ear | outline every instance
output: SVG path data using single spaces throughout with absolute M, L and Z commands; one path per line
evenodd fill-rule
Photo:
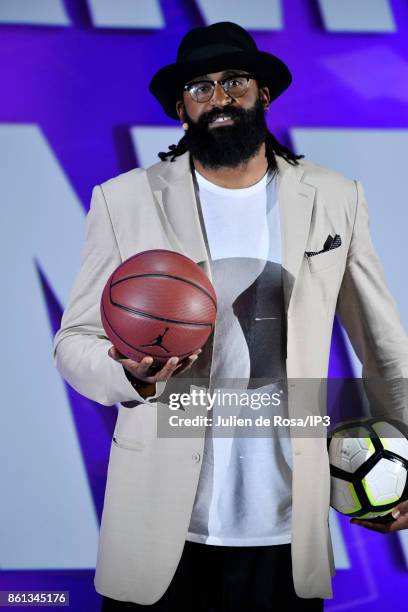
M 182 100 L 178 100 L 176 103 L 176 111 L 179 118 L 181 122 L 184 122 L 184 103 Z
M 263 104 L 265 108 L 270 106 L 270 95 L 269 90 L 267 86 L 260 86 L 259 91 L 259 97 Z

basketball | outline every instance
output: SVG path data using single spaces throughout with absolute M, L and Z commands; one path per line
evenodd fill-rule
M 147 356 L 153 357 L 155 365 L 164 364 L 170 357 L 177 356 L 181 360 L 200 349 L 205 343 L 213 330 L 216 316 L 217 306 L 215 291 L 209 279 L 200 267 L 188 257 L 172 251 L 156 249 L 142 252 L 130 257 L 119 265 L 109 278 L 103 290 L 100 306 L 102 324 L 108 337 L 117 350 L 132 360 L 138 361 Z

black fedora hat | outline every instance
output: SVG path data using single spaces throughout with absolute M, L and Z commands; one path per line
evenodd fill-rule
M 249 33 L 242 27 L 232 22 L 218 22 L 206 27 L 198 27 L 191 30 L 184 36 L 178 48 L 177 61 L 160 69 L 153 77 L 149 85 L 149 90 L 157 99 L 168 116 L 173 118 L 178 119 L 175 107 L 177 100 L 182 99 L 182 88 L 188 80 L 198 76 L 231 68 L 244 69 L 253 74 L 269 89 L 271 100 L 275 99 L 288 88 L 292 80 L 291 73 L 284 62 L 272 54 L 258 50 L 255 42 Z

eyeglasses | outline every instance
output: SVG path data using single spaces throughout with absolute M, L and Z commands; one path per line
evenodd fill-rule
M 249 88 L 249 81 L 256 78 L 250 74 L 236 75 L 229 76 L 221 80 L 202 80 L 187 84 L 183 88 L 183 90 L 187 90 L 195 101 L 201 103 L 209 101 L 212 97 L 214 93 L 216 84 L 220 83 L 225 93 L 234 98 L 242 97 Z

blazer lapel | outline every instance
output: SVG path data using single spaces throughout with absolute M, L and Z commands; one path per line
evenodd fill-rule
M 283 286 L 286 313 L 288 313 L 293 290 L 305 252 L 311 221 L 316 188 L 301 181 L 305 170 L 300 166 L 293 166 L 277 155 L 278 172 L 277 181 L 277 189 L 281 220 L 282 246 Z
M 154 196 L 160 204 L 169 224 L 173 239 L 180 251 L 197 263 L 200 263 L 211 280 L 211 272 L 209 262 L 209 256 L 200 219 L 200 209 L 190 166 L 190 157 L 187 153 L 177 158 L 175 162 L 168 163 L 163 172 L 154 177 L 154 184 L 160 188 L 153 189 Z

